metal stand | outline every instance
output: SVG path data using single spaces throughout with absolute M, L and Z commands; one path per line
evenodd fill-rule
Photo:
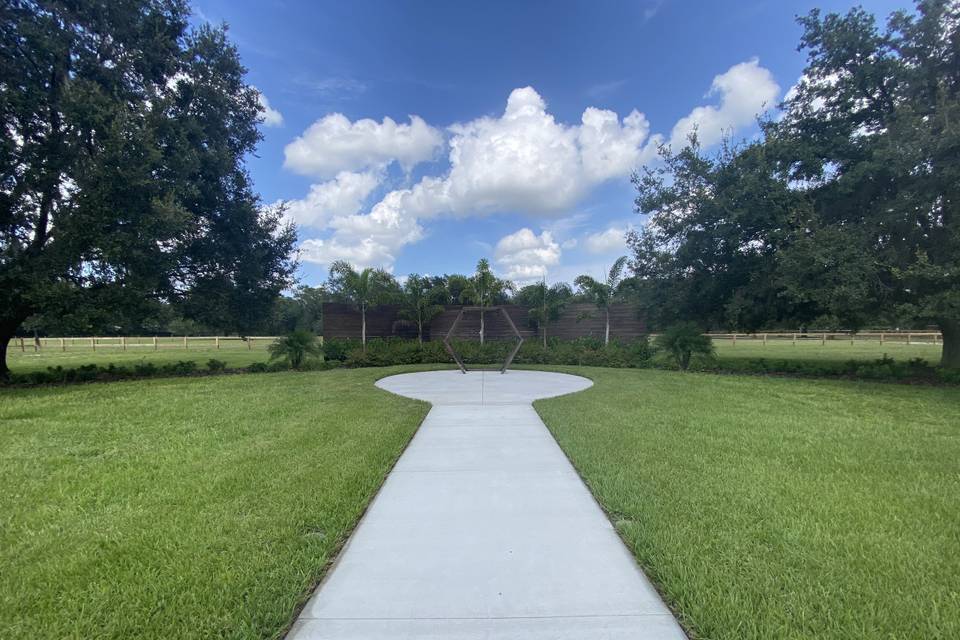
M 456 328 L 463 316 L 465 311 L 500 311 L 517 338 L 517 343 L 508 355 L 500 369 L 501 374 L 505 373 L 508 367 L 512 362 L 519 350 L 523 342 L 523 339 L 505 308 L 501 306 L 494 306 L 492 307 L 462 307 L 443 340 L 444 347 L 455 361 L 462 373 L 466 374 L 468 370 L 464 363 L 450 343 Z

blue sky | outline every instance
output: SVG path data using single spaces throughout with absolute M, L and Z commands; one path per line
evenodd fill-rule
M 329 262 L 340 257 L 362 266 L 384 266 L 396 274 L 470 272 L 479 258 L 488 257 L 499 274 L 521 282 L 541 278 L 570 280 L 581 272 L 597 276 L 619 255 L 626 254 L 623 231 L 643 222 L 632 210 L 631 168 L 652 162 L 658 141 L 680 142 L 694 123 L 708 142 L 727 132 L 738 138 L 755 134 L 754 115 L 776 104 L 801 74 L 805 58 L 795 50 L 801 33 L 793 18 L 814 8 L 844 12 L 856 3 L 840 1 L 682 1 L 432 2 L 376 1 L 325 2 L 200 0 L 194 3 L 195 21 L 226 22 L 254 84 L 270 106 L 257 156 L 248 161 L 257 188 L 267 204 L 286 200 L 299 231 L 302 283 L 316 285 L 325 279 Z M 861 4 L 882 17 L 907 3 L 876 0 Z

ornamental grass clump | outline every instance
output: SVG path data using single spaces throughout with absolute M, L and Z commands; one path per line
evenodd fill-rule
M 308 357 L 323 358 L 323 350 L 314 334 L 304 330 L 296 330 L 280 338 L 268 347 L 271 361 L 278 360 L 285 361 L 292 369 L 301 369 Z
M 699 327 L 694 323 L 687 322 L 674 325 L 665 330 L 661 335 L 657 336 L 655 343 L 658 348 L 670 355 L 680 370 L 685 372 L 689 367 L 694 355 L 712 359 L 716 353 L 710 336 L 704 335 Z

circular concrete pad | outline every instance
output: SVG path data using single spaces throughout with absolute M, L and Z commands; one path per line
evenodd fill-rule
M 436 404 L 528 404 L 537 399 L 553 397 L 583 390 L 593 385 L 592 381 L 583 377 L 561 373 L 525 370 L 510 370 L 503 374 L 496 371 L 471 371 L 465 374 L 457 370 L 444 370 L 401 374 L 383 378 L 376 382 L 376 386 L 399 395 L 427 401 Z

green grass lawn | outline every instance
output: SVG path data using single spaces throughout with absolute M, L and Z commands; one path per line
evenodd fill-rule
M 428 410 L 428 405 L 375 389 L 371 384 L 393 368 L 155 380 L 0 391 L 0 638 L 276 638 L 290 622 Z
M 685 625 L 698 638 L 731 639 L 959 638 L 960 626 L 960 389 L 712 375 L 644 370 L 561 369 L 592 376 L 597 385 L 582 393 L 536 403 L 538 411 L 615 523 L 617 529 Z
M 905 341 L 886 341 L 881 345 L 878 340 L 857 340 L 852 344 L 847 340 L 827 340 L 822 346 L 820 340 L 799 340 L 795 346 L 791 340 L 778 340 L 770 339 L 765 346 L 760 338 L 745 338 L 740 336 L 735 345 L 728 339 L 715 339 L 714 344 L 720 359 L 736 359 L 759 358 L 793 360 L 812 360 L 845 362 L 851 360 L 863 360 L 868 361 L 880 359 L 885 355 L 899 361 L 922 358 L 935 365 L 940 362 L 942 346 L 925 343 L 907 345 Z
M 14 373 L 25 373 L 59 366 L 70 368 L 90 364 L 107 365 L 111 363 L 119 365 L 131 365 L 141 362 L 150 362 L 157 364 L 194 360 L 201 369 L 211 359 L 223 360 L 230 367 L 243 367 L 255 362 L 264 362 L 268 360 L 267 346 L 270 342 L 264 341 L 250 349 L 240 344 L 225 344 L 218 350 L 212 345 L 192 345 L 187 350 L 174 343 L 168 344 L 155 351 L 151 348 L 137 347 L 124 351 L 117 347 L 100 347 L 95 351 L 88 347 L 74 346 L 63 352 L 53 347 L 46 347 L 37 352 L 28 344 L 25 351 L 12 345 L 8 354 L 8 366 Z

